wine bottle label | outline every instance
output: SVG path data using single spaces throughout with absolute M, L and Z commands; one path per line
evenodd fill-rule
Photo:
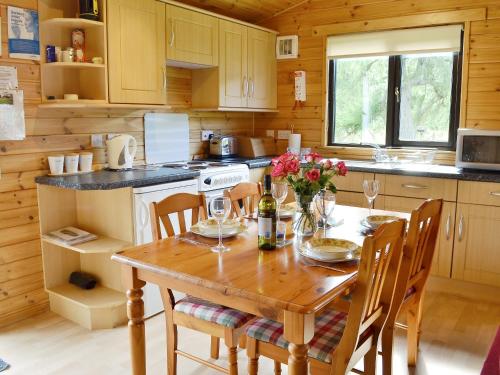
M 272 222 L 272 218 L 260 217 L 258 217 L 258 233 L 259 237 L 262 237 L 267 240 L 272 238 L 272 231 L 273 227 Z

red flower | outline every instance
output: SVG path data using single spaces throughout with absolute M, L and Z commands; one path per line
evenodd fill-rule
M 286 171 L 284 169 L 284 164 L 280 162 L 278 162 L 274 167 L 271 173 L 271 176 L 277 178 L 286 177 L 287 175 Z
M 299 173 L 300 169 L 300 164 L 299 160 L 295 157 L 291 159 L 286 161 L 284 164 L 284 168 L 287 173 L 295 174 Z
M 326 170 L 330 170 L 333 166 L 333 162 L 329 159 L 326 159 L 322 164 L 324 169 Z
M 318 181 L 320 177 L 320 170 L 315 168 L 314 168 L 310 170 L 305 174 L 306 179 L 312 182 Z
M 344 162 L 342 160 L 335 165 L 335 170 L 337 175 L 341 176 L 345 176 L 346 175 L 348 170 Z
M 318 163 L 323 158 L 317 153 L 313 152 L 306 155 L 305 158 L 308 163 Z

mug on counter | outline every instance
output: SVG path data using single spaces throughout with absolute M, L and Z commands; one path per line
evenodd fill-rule
M 59 175 L 63 174 L 64 168 L 64 159 L 65 159 L 63 155 L 56 155 L 52 156 L 48 156 L 48 160 L 49 164 L 50 172 L 53 175 Z
M 80 171 L 85 172 L 91 172 L 92 170 L 92 166 L 93 154 L 90 152 L 83 152 L 79 154 Z
M 79 159 L 79 155 L 75 153 L 65 155 L 64 160 L 65 163 L 66 173 L 77 173 L 78 171 Z

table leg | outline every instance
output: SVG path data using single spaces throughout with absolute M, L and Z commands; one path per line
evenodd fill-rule
M 288 347 L 289 352 L 288 365 L 288 370 L 290 375 L 308 375 L 308 343 L 314 335 L 314 314 L 310 314 L 306 315 L 292 312 L 284 311 L 284 338 L 290 343 Z
M 144 309 L 144 304 L 142 298 L 143 294 L 142 287 L 146 284 L 137 278 L 136 269 L 124 266 L 122 272 L 123 280 L 126 288 L 128 289 L 127 294 L 127 315 L 129 320 L 128 325 L 130 349 L 132 365 L 132 375 L 146 375 L 145 340 Z
M 308 349 L 308 344 L 297 345 L 299 344 L 289 343 L 288 350 L 290 354 L 288 360 L 288 369 L 290 375 L 303 375 L 308 374 L 308 359 L 307 355 Z

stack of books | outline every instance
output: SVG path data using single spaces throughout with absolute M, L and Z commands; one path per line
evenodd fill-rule
M 97 239 L 96 235 L 74 227 L 66 227 L 61 229 L 54 231 L 44 235 L 44 237 L 61 242 L 66 245 L 75 245 L 90 241 Z

